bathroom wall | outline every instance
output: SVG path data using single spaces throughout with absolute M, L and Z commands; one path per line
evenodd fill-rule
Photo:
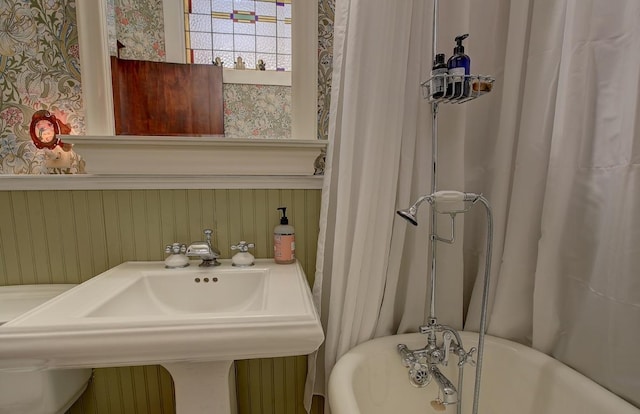
M 47 169 L 44 164 L 44 151 L 36 149 L 29 137 L 28 128 L 33 113 L 40 109 L 47 109 L 72 128 L 72 134 L 84 135 L 85 129 L 79 61 L 79 51 L 74 0 L 34 0 L 27 2 L 16 0 L 5 0 L 0 11 L 0 22 L 12 20 L 8 16 L 14 16 L 15 24 L 8 27 L 3 41 L 0 45 L 0 129 L 0 174 L 84 173 L 81 157 L 74 154 L 72 168 L 63 170 Z M 290 87 L 261 87 L 257 85 L 240 85 L 228 84 L 225 88 L 225 121 L 230 137 L 281 138 L 290 136 Z M 118 0 L 108 0 L 114 8 L 110 30 L 127 40 L 128 49 L 123 55 L 139 59 L 164 60 L 164 39 L 158 30 L 164 23 L 160 20 L 161 0 L 148 0 L 129 2 Z M 328 135 L 328 119 L 331 82 L 334 0 L 319 0 L 318 129 L 318 139 L 326 139 Z
M 321 190 L 134 190 L 92 191 L 1 191 L 0 197 L 0 285 L 52 283 L 80 283 L 111 267 L 128 260 L 163 260 L 165 245 L 177 241 L 187 243 L 202 239 L 202 228 L 213 227 L 215 243 L 225 258 L 231 257 L 230 245 L 242 240 L 256 243 L 255 256 L 260 258 L 273 257 L 272 230 L 279 221 L 278 206 L 287 206 L 289 217 L 296 230 L 296 253 L 311 284 L 314 277 Z M 136 367 L 97 369 L 94 382 L 69 412 L 81 414 L 128 413 L 173 413 L 172 379 L 163 368 L 156 366 Z M 306 356 L 240 361 L 236 363 L 239 409 L 241 414 L 276 414 L 303 413 L 302 399 L 306 372 Z

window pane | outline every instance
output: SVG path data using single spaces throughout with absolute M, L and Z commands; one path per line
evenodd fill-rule
M 189 17 L 189 21 L 190 31 L 211 32 L 211 19 L 210 15 L 206 14 L 191 14 Z
M 255 35 L 255 24 L 251 23 L 243 22 L 235 22 L 233 26 L 234 33 L 236 34 L 240 34 Z
M 258 36 L 256 39 L 256 52 L 261 53 L 276 53 L 276 38 L 272 37 Z
M 233 2 L 229 0 L 213 0 L 207 11 L 208 12 L 223 12 L 232 13 L 233 11 Z
M 191 0 L 191 13 L 210 13 L 211 9 L 211 4 L 210 0 Z
M 234 51 L 234 42 L 233 35 L 221 34 L 216 34 L 213 38 L 213 50 L 221 50 Z
M 190 0 L 191 10 L 186 15 L 187 26 L 186 31 L 187 48 L 195 51 L 192 55 L 194 63 L 205 63 L 219 57 L 223 60 L 225 67 L 233 67 L 238 56 L 242 56 L 246 69 L 254 69 L 258 59 L 263 59 L 268 70 L 283 69 L 290 70 L 291 63 L 291 8 L 292 0 Z M 209 54 L 201 52 L 208 50 Z
M 277 12 L 277 19 L 280 20 L 284 20 L 287 18 L 291 18 L 291 5 L 289 4 L 278 3 Z
M 291 24 L 287 24 L 282 21 L 278 21 L 277 24 L 277 33 L 278 37 L 289 38 L 291 37 Z
M 233 2 L 233 6 L 234 10 L 243 11 L 255 11 L 255 1 L 253 0 L 234 0 Z
M 276 23 L 258 21 L 257 23 L 256 21 L 256 34 L 258 35 L 271 36 L 275 37 L 277 32 L 276 31 Z
M 256 15 L 261 16 L 267 16 L 276 17 L 276 2 L 255 1 L 255 9 Z
M 212 51 L 210 50 L 194 50 L 193 53 L 193 63 L 200 64 L 211 64 L 212 62 Z
M 291 53 L 291 39 L 278 39 L 277 44 L 277 53 L 279 54 L 290 55 Z
M 246 35 L 234 35 L 234 47 L 236 51 L 246 51 L 255 52 L 255 37 Z
M 291 71 L 291 57 L 289 56 L 282 55 L 278 55 L 277 59 L 278 61 L 277 68 L 279 69 L 283 69 L 287 71 Z
M 191 34 L 191 49 L 211 49 L 212 41 L 212 37 L 211 33 L 193 32 Z
M 225 33 L 232 34 L 234 25 L 233 21 L 229 19 L 222 19 L 213 17 L 212 22 L 212 26 L 213 32 L 218 33 Z

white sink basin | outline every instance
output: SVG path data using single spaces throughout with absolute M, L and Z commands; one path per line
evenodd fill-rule
M 269 274 L 269 269 L 244 270 L 228 269 L 217 271 L 180 270 L 179 275 L 175 271 L 144 272 L 123 290 L 117 293 L 86 315 L 90 317 L 130 317 L 193 314 L 217 314 L 222 317 L 235 313 L 254 314 L 264 311 L 267 303 L 266 297 Z
M 168 368 L 174 379 L 178 412 L 190 412 L 190 400 L 208 399 L 211 413 L 229 413 L 229 408 L 217 408 L 221 397 L 209 389 L 212 383 L 224 387 L 229 374 L 229 366 L 234 359 L 241 359 L 311 354 L 323 342 L 323 333 L 303 271 L 299 264 L 279 265 L 268 259 L 258 259 L 252 268 L 234 268 L 227 259 L 217 268 L 200 268 L 196 265 L 180 269 L 164 269 L 164 262 L 125 262 L 83 283 L 0 327 L 0 369 L 21 368 L 35 369 L 122 366 L 161 364 Z

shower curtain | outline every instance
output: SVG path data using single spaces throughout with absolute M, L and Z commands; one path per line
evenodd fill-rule
M 640 340 L 640 124 L 640 3 L 636 0 L 531 1 L 511 3 L 510 25 L 505 62 L 504 88 L 500 117 L 507 117 L 517 122 L 501 124 L 495 136 L 485 136 L 481 143 L 467 145 L 466 178 L 468 188 L 481 188 L 495 207 L 497 243 L 494 256 L 493 306 L 490 314 L 489 333 L 528 344 L 557 358 L 640 407 L 640 357 L 636 349 Z M 465 229 L 465 262 L 471 264 L 478 262 L 474 246 L 482 238 L 481 229 L 467 225 Z M 476 279 L 466 328 L 477 329 L 479 316 L 480 288 Z M 473 272 L 472 266 L 465 266 L 465 271 Z
M 640 360 L 632 351 L 640 339 L 640 254 L 640 229 L 632 212 L 640 202 L 637 174 L 640 155 L 638 88 L 640 77 L 640 3 L 633 0 L 492 0 L 440 0 L 438 51 L 450 55 L 456 34 L 471 33 L 466 51 L 472 58 L 472 72 L 494 75 L 497 79 L 493 93 L 465 105 L 442 105 L 439 118 L 438 188 L 482 192 L 492 205 L 495 220 L 493 265 L 489 333 L 532 345 L 554 356 L 638 405 Z M 395 210 L 430 192 L 431 106 L 422 98 L 419 83 L 427 78 L 431 64 L 431 1 L 335 0 L 334 65 L 328 153 L 314 294 L 325 327 L 326 341 L 316 358 L 310 358 L 310 381 L 321 395 L 335 361 L 352 347 L 373 337 L 416 330 L 425 320 L 429 306 L 428 274 L 428 205 L 417 216 L 421 226 L 414 228 L 395 216 Z M 467 305 L 466 329 L 478 329 L 485 223 L 481 208 L 461 218 L 455 246 L 438 244 L 436 310 L 439 321 L 461 328 Z M 446 230 L 446 219 L 438 227 Z

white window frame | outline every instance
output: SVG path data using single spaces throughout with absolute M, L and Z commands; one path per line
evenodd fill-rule
M 115 126 L 107 29 L 107 6 L 105 0 L 82 0 L 76 2 L 83 95 L 85 111 L 86 135 L 65 137 L 87 161 L 87 183 L 64 188 L 84 188 L 99 180 L 101 188 L 173 188 L 167 182 L 167 176 L 181 176 L 174 186 L 183 186 L 185 181 L 194 180 L 197 188 L 221 188 L 241 181 L 243 187 L 302 188 L 322 188 L 321 177 L 313 177 L 313 160 L 327 144 L 317 138 L 317 1 L 298 0 L 292 10 L 293 70 L 290 74 L 292 90 L 292 138 L 275 140 L 267 139 L 237 139 L 190 137 L 180 137 L 180 142 L 174 137 L 131 137 L 115 136 Z M 130 159 L 138 160 L 137 171 L 122 173 L 122 164 L 114 161 L 123 155 L 123 139 L 134 145 L 124 145 Z M 216 162 L 228 156 L 227 151 L 237 151 L 240 147 L 242 151 L 241 163 L 253 167 L 233 169 L 226 163 Z M 225 70 L 224 77 L 228 83 L 244 83 L 239 77 L 260 76 L 259 71 L 243 71 Z M 165 27 L 172 31 L 167 35 L 167 39 L 184 39 L 184 19 L 182 14 L 178 24 L 165 22 Z M 304 169 L 297 161 L 291 171 L 280 168 L 288 154 L 310 159 Z M 170 41 L 166 58 L 170 61 L 184 60 L 184 40 L 181 49 Z M 165 19 L 178 10 L 182 13 L 182 0 L 164 0 Z M 211 155 L 209 167 L 204 174 L 201 169 L 194 168 L 194 159 L 202 159 L 203 153 Z M 145 156 L 151 148 L 154 152 L 154 159 Z M 68 180 L 79 183 L 82 179 Z M 28 187 L 38 188 L 37 183 Z M 280 165 L 275 171 L 273 165 Z M 251 177 L 256 177 L 252 185 Z

